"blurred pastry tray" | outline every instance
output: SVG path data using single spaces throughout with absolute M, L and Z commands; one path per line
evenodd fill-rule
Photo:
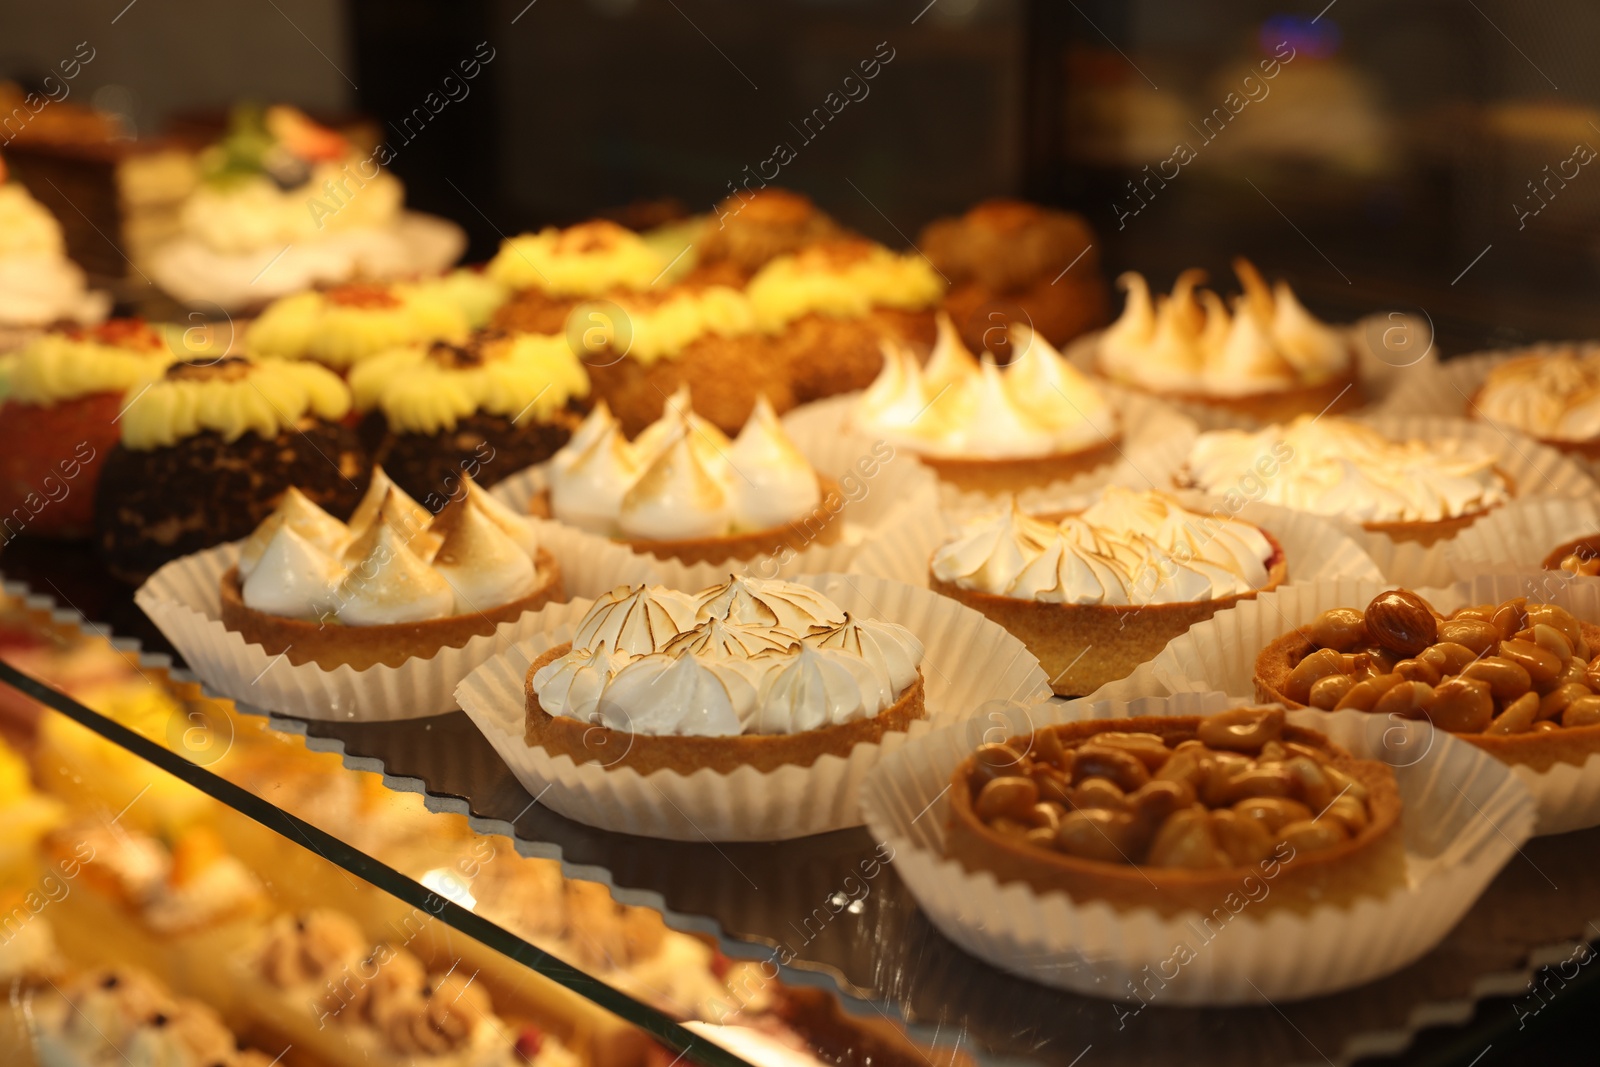
M 351 769 L 381 773 L 387 788 L 423 793 L 430 809 L 464 814 L 479 832 L 511 835 L 526 855 L 559 859 L 567 876 L 606 884 L 620 901 L 662 911 L 671 927 L 712 935 L 730 957 L 783 962 L 782 982 L 836 991 L 851 1014 L 907 1019 L 916 1039 L 962 1049 L 986 1063 L 1072 1064 L 1093 1049 L 1092 1064 L 1146 1064 L 1179 1056 L 1189 1065 L 1340 1065 L 1406 1050 L 1424 1028 L 1466 1024 L 1481 999 L 1527 995 L 1534 970 L 1571 958 L 1578 944 L 1600 939 L 1600 828 L 1530 841 L 1441 945 L 1416 964 L 1366 987 L 1306 1001 L 1224 1009 L 1163 1007 L 1158 994 L 1144 1006 L 1067 994 L 1022 981 L 965 954 L 932 928 L 864 828 L 773 844 L 668 842 L 598 831 L 550 812 L 525 791 L 462 712 L 396 723 L 331 723 L 270 716 L 274 728 L 304 735 L 310 749 L 338 752 Z M 28 603 L 139 653 L 144 666 L 172 664 L 164 642 L 132 604 L 129 591 L 95 575 L 84 550 L 51 546 L 4 554 L 0 569 L 11 595 L 35 594 Z M 1517 1014 L 1508 1008 L 1503 1025 L 1479 1026 L 1489 1034 L 1516 1029 Z M 197 681 L 175 664 L 171 672 L 178 681 Z

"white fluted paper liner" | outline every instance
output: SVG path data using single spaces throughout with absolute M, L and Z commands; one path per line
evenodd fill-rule
M 1406 376 L 1385 407 L 1386 412 L 1467 418 L 1470 414 L 1471 399 L 1494 367 L 1511 359 L 1529 355 L 1549 354 L 1568 348 L 1571 344 L 1544 343 L 1520 348 L 1483 352 L 1449 359 L 1428 368 L 1429 373 Z M 1569 454 L 1571 460 L 1600 482 L 1600 460 Z
M 1330 580 L 1342 578 L 1382 580 L 1382 573 L 1374 561 L 1346 531 L 1313 514 L 1257 503 L 1248 503 L 1235 512 L 1227 510 L 1219 498 L 1209 498 L 1193 493 L 1178 493 L 1184 506 L 1203 515 L 1216 514 L 1249 522 L 1272 533 L 1284 547 L 1291 582 Z M 951 520 L 944 538 L 937 539 L 933 547 L 924 547 L 924 539 L 885 537 L 866 545 L 851 568 L 856 573 L 871 574 L 922 587 L 929 585 L 929 567 L 933 550 L 956 531 L 956 524 Z M 1067 503 L 1066 510 L 1076 510 L 1091 503 L 1094 494 Z
M 1578 538 L 1600 534 L 1600 490 L 1591 499 L 1531 499 L 1497 510 L 1460 533 L 1446 548 L 1447 561 L 1458 579 L 1467 579 L 1482 571 L 1503 570 L 1534 571 L 1542 569 L 1545 558 L 1558 546 Z
M 1247 1005 L 1307 998 L 1366 983 L 1408 965 L 1438 944 L 1532 831 L 1534 808 L 1526 789 L 1499 763 L 1473 747 L 1419 723 L 1405 724 L 1410 744 L 1401 744 L 1390 724 L 1359 713 L 1294 712 L 1289 721 L 1318 730 L 1359 757 L 1383 760 L 1393 766 L 1402 796 L 1406 883 L 1380 897 L 1362 898 L 1345 907 L 1326 905 L 1302 915 L 1271 909 L 1271 881 L 1263 876 L 1238 894 L 1242 907 L 1203 927 L 1200 912 L 1166 919 L 1145 908 L 1121 913 L 1102 901 L 1075 902 L 1061 892 L 1042 894 L 1023 884 L 1000 884 L 991 873 L 972 873 L 945 854 L 949 777 L 977 744 L 966 730 L 944 730 L 906 745 L 882 761 L 863 789 L 862 804 L 870 832 L 893 849 L 893 864 L 932 923 L 965 950 L 1004 970 L 1043 984 L 1093 996 L 1163 1005 Z M 996 713 L 985 737 L 1001 738 L 1080 718 L 1210 714 L 1228 706 L 1227 698 L 1215 693 L 1127 703 L 1044 705 Z
M 1219 691 L 1234 697 L 1253 698 L 1255 661 L 1261 650 L 1274 639 L 1296 627 L 1308 625 L 1323 611 L 1336 607 L 1363 607 L 1390 584 L 1367 581 L 1341 581 L 1282 587 L 1201 622 L 1170 642 L 1154 659 L 1123 680 L 1102 688 L 1089 699 L 1125 699 L 1190 692 Z M 1415 590 L 1444 614 L 1466 605 L 1501 601 L 1521 596 L 1562 606 L 1583 621 L 1600 624 L 1600 579 L 1578 579 L 1554 572 L 1486 574 L 1442 587 Z M 1519 765 L 1512 770 L 1531 789 L 1539 808 L 1538 834 L 1558 833 L 1600 824 L 1600 754 L 1579 765 L 1561 764 L 1541 773 Z
M 1122 436 L 1115 461 L 1071 479 L 1059 481 L 1016 494 L 1024 507 L 1033 510 L 1050 510 L 1051 502 L 1113 483 L 1138 488 L 1171 488 L 1173 476 L 1186 458 L 1197 431 L 1193 422 L 1158 400 L 1104 383 L 1097 383 L 1117 413 Z M 839 441 L 863 441 L 883 448 L 854 427 L 851 414 L 861 394 L 849 393 L 802 405 L 783 415 L 783 425 L 809 458 L 835 458 L 842 449 Z M 941 482 L 939 489 L 940 506 L 947 512 L 974 512 L 992 508 L 995 498 L 980 492 L 963 492 Z M 895 445 L 897 456 L 911 454 L 909 450 Z M 852 450 L 845 458 L 860 454 Z
M 1597 491 L 1596 483 L 1570 458 L 1527 437 L 1484 424 L 1457 418 L 1382 415 L 1361 419 L 1393 440 L 1421 440 L 1434 444 L 1475 446 L 1493 455 L 1498 466 L 1511 477 L 1517 501 L 1544 496 L 1577 499 L 1593 496 Z M 1409 587 L 1448 584 L 1454 576 L 1446 554 L 1448 541 L 1440 541 L 1428 546 L 1395 540 L 1386 535 L 1364 529 L 1358 522 L 1336 517 L 1324 517 L 1343 528 L 1372 557 L 1389 581 Z
M 562 815 L 602 829 L 671 840 L 754 841 L 783 840 L 859 825 L 858 791 L 868 771 L 886 753 L 934 728 L 963 720 L 990 700 L 1046 700 L 1050 692 L 1045 673 L 1017 639 L 975 612 L 931 592 L 869 576 L 807 575 L 793 580 L 822 592 L 851 614 L 904 624 L 923 642 L 926 652 L 923 664 L 927 718 L 913 723 L 907 733 L 888 733 L 881 744 L 858 744 L 848 757 L 825 755 L 809 768 L 790 766 L 765 774 L 747 766 L 724 776 L 706 768 L 687 776 L 665 769 L 645 776 L 626 766 L 609 769 L 594 761 L 576 765 L 569 755 L 554 757 L 525 743 L 525 674 L 540 653 L 567 640 L 589 605 L 586 600 L 550 607 L 539 613 L 542 632 L 523 640 L 470 674 L 455 691 L 459 702 L 531 796 Z
M 936 478 L 908 455 L 860 438 L 839 438 L 814 451 L 800 445 L 813 467 L 839 481 L 841 509 L 832 521 L 841 525 L 841 536 L 831 544 L 814 543 L 802 549 L 715 564 L 705 563 L 690 565 L 674 560 L 645 556 L 658 575 L 657 582 L 677 589 L 699 590 L 725 581 L 730 573 L 768 579 L 791 579 L 801 574 L 847 572 L 863 546 L 885 536 L 911 544 L 926 544 L 929 553 L 937 543 L 940 529 Z M 523 515 L 547 485 L 546 464 L 540 464 L 500 481 L 490 492 Z M 598 534 L 589 533 L 549 520 L 539 520 L 540 530 L 556 526 L 593 545 L 632 550 Z
M 1373 413 L 1395 409 L 1392 401 L 1413 378 L 1423 377 L 1438 365 L 1431 324 L 1425 318 L 1398 312 L 1374 314 L 1340 329 L 1351 339 L 1356 357 L 1356 372 L 1365 400 L 1353 413 Z M 1264 424 L 1239 413 L 1210 405 L 1162 398 L 1167 404 L 1195 422 L 1201 432 L 1226 428 L 1255 429 Z M 1097 331 L 1074 340 L 1063 354 L 1085 373 L 1096 373 L 1096 350 L 1103 331 Z
M 295 665 L 226 628 L 221 621 L 220 578 L 238 559 L 239 545 L 229 544 L 181 558 L 162 567 L 136 591 L 135 602 L 151 618 L 197 676 L 216 693 L 260 708 L 304 719 L 371 722 L 399 720 L 440 714 L 457 708 L 454 691 L 461 679 L 493 655 L 538 631 L 537 613 L 525 613 L 517 620 L 499 624 L 493 634 L 475 636 L 459 649 L 445 648 L 430 658 L 409 660 L 398 667 L 379 665 L 360 671 L 344 665 L 330 671 L 311 663 Z M 557 559 L 566 595 L 595 597 L 619 584 L 659 581 L 649 561 L 611 544 L 599 550 L 560 528 L 541 530 L 539 544 Z

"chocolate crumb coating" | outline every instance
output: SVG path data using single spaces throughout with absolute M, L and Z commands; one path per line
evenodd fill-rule
M 95 497 L 95 525 L 98 550 L 112 574 L 129 581 L 140 582 L 169 560 L 247 536 L 272 513 L 281 495 L 292 485 L 341 519 L 350 515 L 370 481 L 370 461 L 351 427 L 312 418 L 268 440 L 251 431 L 231 443 L 213 431 L 200 432 L 172 446 L 142 452 L 116 445 L 107 457 Z
M 583 418 L 583 411 L 571 402 L 545 423 L 526 415 L 520 419 L 478 411 L 459 419 L 455 428 L 434 434 L 385 431 L 375 450 L 375 460 L 401 489 L 435 512 L 459 492 L 463 473 L 485 488 L 527 467 L 543 462 L 565 445 Z

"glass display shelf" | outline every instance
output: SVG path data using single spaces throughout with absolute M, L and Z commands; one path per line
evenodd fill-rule
M 337 755 L 348 772 L 377 772 L 389 790 L 421 794 L 430 811 L 460 815 L 473 834 L 510 837 L 521 855 L 559 861 L 563 876 L 605 884 L 617 901 L 658 911 L 669 928 L 706 936 L 731 960 L 753 962 L 782 989 L 812 992 L 817 1010 L 836 1020 L 894 1021 L 919 1045 L 917 1062 L 1007 1064 L 1140 1064 L 1166 1062 L 1245 1064 L 1349 1063 L 1406 1051 L 1425 1028 L 1468 1024 L 1459 1043 L 1487 1045 L 1519 1029 L 1516 1011 L 1473 1020 L 1475 1006 L 1487 998 L 1525 996 L 1537 968 L 1571 958 L 1578 946 L 1600 938 L 1600 829 L 1534 840 L 1525 845 L 1443 943 L 1415 964 L 1374 984 L 1311 1000 L 1222 1009 L 1124 1005 L 1029 984 L 964 953 L 931 926 L 898 876 L 885 847 L 861 828 L 779 843 L 679 843 L 609 833 L 560 817 L 529 796 L 462 712 L 393 723 L 335 723 L 272 715 L 204 693 L 205 700 L 239 730 L 301 735 L 293 744 Z M 628 1020 L 695 1062 L 729 1063 L 669 1017 L 549 954 L 253 791 L 186 760 L 180 735 L 152 742 L 8 667 L 0 677 L 269 826 L 308 841 L 347 871 L 418 907 L 437 908 L 438 918 Z M 112 639 L 146 670 L 166 671 L 200 698 L 201 690 L 131 601 L 131 591 L 103 575 L 82 548 L 18 542 L 0 558 L 7 591 L 64 622 Z

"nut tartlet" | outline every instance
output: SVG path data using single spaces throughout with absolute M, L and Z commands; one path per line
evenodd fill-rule
M 1560 570 L 1580 576 L 1600 576 L 1600 532 L 1566 542 L 1552 550 L 1542 563 L 1543 568 L 1549 570 Z
M 1552 347 L 1516 357 L 1494 367 L 1468 402 L 1469 416 L 1524 433 L 1553 448 L 1592 460 L 1600 460 L 1600 346 L 1591 343 Z
M 1254 682 L 1259 699 L 1334 710 L 1347 708 L 1429 721 L 1507 763 L 1544 771 L 1559 763 L 1582 764 L 1600 745 L 1600 625 L 1577 619 L 1561 606 L 1518 598 L 1499 604 L 1468 606 L 1443 617 L 1414 592 L 1396 589 L 1381 593 L 1364 608 L 1336 608 L 1270 642 L 1257 656 Z
M 526 676 L 525 742 L 552 755 L 611 768 L 628 767 L 642 774 L 667 769 L 686 776 L 705 768 L 724 775 L 748 766 L 765 773 L 786 766 L 808 767 L 825 755 L 847 757 L 857 744 L 875 742 L 925 716 L 922 644 L 907 629 L 891 623 L 855 619 L 811 588 L 780 581 L 737 578 L 694 595 L 653 586 L 619 587 L 597 600 L 578 624 L 573 640 L 549 649 L 532 664 Z
M 429 658 L 443 648 L 460 648 L 475 636 L 492 634 L 497 626 L 564 597 L 560 568 L 550 552 L 537 545 L 533 526 L 467 480 L 460 496 L 435 518 L 377 470 L 368 494 L 347 526 L 293 489 L 242 547 L 239 563 L 221 577 L 221 620 L 226 628 L 295 665 L 313 663 L 327 671 L 345 664 L 359 671 L 377 665 L 398 666 L 411 658 Z
M 1131 271 L 1118 279 L 1129 295 L 1122 315 L 1096 340 L 1095 357 L 1097 372 L 1124 385 L 1176 401 L 1220 409 L 1258 423 L 1284 422 L 1297 416 L 1353 410 L 1365 402 L 1356 370 L 1356 349 L 1347 331 L 1327 326 L 1309 314 L 1282 279 L 1270 289 L 1250 261 L 1238 257 L 1233 264 L 1245 293 L 1233 301 L 1233 312 L 1217 293 L 1199 287 L 1206 274 L 1198 269 L 1182 272 L 1170 296 L 1152 300 L 1145 278 Z
M 1016 356 L 1004 369 L 988 356 L 981 363 L 966 349 L 947 315 L 938 316 L 938 341 L 925 368 L 905 346 L 885 347 L 883 370 L 855 402 L 850 421 L 860 431 L 904 448 L 957 489 L 992 494 L 1010 493 L 1071 478 L 1115 461 L 1119 453 L 1120 430 L 1117 416 L 1101 392 L 1037 333 L 1013 323 L 1007 330 Z
M 531 502 L 533 512 L 619 541 L 640 552 L 687 563 L 720 563 L 835 542 L 843 530 L 838 518 L 843 505 L 837 482 L 816 473 L 783 430 L 771 406 L 762 397 L 737 438 L 732 441 L 690 408 L 687 386 L 669 400 L 666 413 L 630 443 L 602 400 L 546 468 L 548 488 Z
M 1007 357 L 1005 340 L 996 329 L 1019 319 L 1058 346 L 1107 321 L 1109 300 L 1092 230 L 1083 217 L 1016 200 L 997 199 L 980 202 L 960 217 L 937 219 L 924 228 L 918 245 L 951 284 L 942 306 L 960 328 L 964 341 L 975 350 L 992 346 L 998 357 Z
M 1358 522 L 1364 529 L 1400 541 L 1428 546 L 1451 537 L 1512 499 L 1517 489 L 1510 475 L 1499 467 L 1494 457 L 1469 443 L 1437 444 L 1420 440 L 1393 441 L 1374 428 L 1343 417 L 1303 415 L 1286 425 L 1273 425 L 1257 431 L 1223 430 L 1200 434 L 1175 482 L 1218 496 L 1249 499 L 1331 518 Z
M 1169 495 L 1110 487 L 1085 511 L 1066 516 L 1030 517 L 1013 504 L 1006 512 L 978 518 L 933 553 L 930 565 L 930 588 L 980 612 L 1019 638 L 1040 662 L 1058 696 L 1082 696 L 1127 675 L 1190 626 L 1288 580 L 1288 563 L 1282 547 L 1267 531 L 1227 516 L 1189 512 Z
M 1062 891 L 1076 902 L 1103 901 L 1121 911 L 1147 907 L 1166 917 L 1194 910 L 1205 914 L 1248 895 L 1265 909 L 1302 911 L 1387 893 L 1404 882 L 1400 792 L 1392 771 L 1382 762 L 1354 758 L 1317 731 L 1287 725 L 1280 707 L 1242 707 L 1208 717 L 1149 717 L 1071 722 L 981 747 L 952 774 L 946 852 L 970 871 L 992 873 L 1001 883 L 1022 882 L 1043 893 Z

